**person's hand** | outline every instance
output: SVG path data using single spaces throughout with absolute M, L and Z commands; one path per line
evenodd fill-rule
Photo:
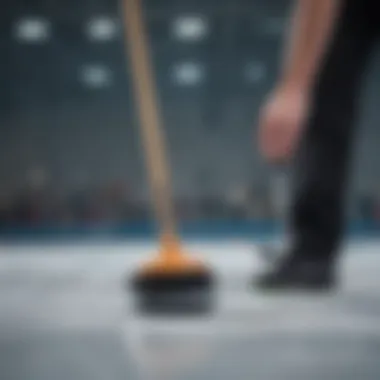
M 261 111 L 259 122 L 259 146 L 261 153 L 265 159 L 274 164 L 280 164 L 285 163 L 290 160 L 297 149 L 304 125 L 308 116 L 309 106 L 309 97 L 307 92 L 296 86 L 279 86 L 270 96 Z

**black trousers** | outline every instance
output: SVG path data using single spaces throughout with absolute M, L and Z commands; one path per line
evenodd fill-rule
M 376 11 L 376 0 L 345 0 L 340 16 L 339 22 L 335 29 L 333 39 L 326 52 L 315 83 L 312 109 L 295 164 L 294 192 L 290 210 L 290 231 L 295 244 L 303 254 L 327 258 L 335 258 L 344 228 L 345 204 L 345 194 L 350 166 L 351 153 L 355 132 L 355 118 L 360 97 L 360 87 L 366 68 L 366 64 L 377 39 L 380 19 Z

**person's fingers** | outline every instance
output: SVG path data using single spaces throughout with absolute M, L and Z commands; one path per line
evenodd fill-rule
M 282 120 L 281 124 L 275 124 L 271 126 L 273 127 L 267 129 L 264 140 L 263 147 L 263 152 L 264 156 L 268 161 L 277 163 L 277 162 L 281 163 L 286 162 L 290 159 L 294 146 L 294 141 L 295 137 L 294 132 L 294 126 L 287 124 Z
M 262 126 L 261 147 L 262 153 L 266 159 L 270 159 L 274 158 L 281 153 L 283 141 L 284 129 L 283 121 L 270 115 L 264 118 Z

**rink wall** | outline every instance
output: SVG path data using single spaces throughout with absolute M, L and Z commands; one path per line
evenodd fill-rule
M 27 226 L 6 226 L 0 227 L 0 238 L 2 241 L 35 240 L 54 240 L 58 239 L 67 240 L 104 238 L 109 239 L 147 239 L 155 237 L 155 228 L 154 224 L 143 222 L 135 222 L 137 223 L 117 224 L 105 224 L 107 223 L 70 226 L 56 225 L 49 225 L 33 227 Z M 273 237 L 281 233 L 281 226 L 271 221 L 247 221 L 210 220 L 206 221 L 190 222 L 182 224 L 181 235 L 185 238 L 207 239 L 242 238 L 264 239 Z M 347 235 L 354 238 L 380 238 L 380 223 L 362 222 L 351 222 L 347 229 Z

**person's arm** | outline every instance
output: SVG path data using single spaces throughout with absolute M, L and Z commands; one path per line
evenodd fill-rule
M 283 85 L 296 86 L 308 90 L 312 84 L 317 71 L 323 57 L 324 52 L 330 41 L 333 33 L 333 30 L 339 16 L 342 0 L 297 0 L 292 22 L 291 30 L 285 55 L 285 62 L 280 80 Z

